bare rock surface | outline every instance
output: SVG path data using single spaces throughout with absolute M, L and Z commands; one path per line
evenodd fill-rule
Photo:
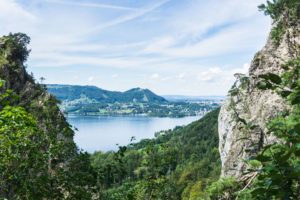
M 267 133 L 267 122 L 283 111 L 289 109 L 283 99 L 273 91 L 267 90 L 260 90 L 256 87 L 259 75 L 265 74 L 269 72 L 280 75 L 283 71 L 282 66 L 283 64 L 299 55 L 300 38 L 299 29 L 294 27 L 287 30 L 285 34 L 281 40 L 279 45 L 275 45 L 270 36 L 262 50 L 255 55 L 249 70 L 249 77 L 243 81 L 237 81 L 236 87 L 239 91 L 237 95 L 233 95 L 229 94 L 226 101 L 221 109 L 219 117 L 219 148 L 222 164 L 222 176 L 233 176 L 240 179 L 247 168 L 245 161 L 251 157 L 256 155 L 263 146 L 277 141 L 275 137 Z M 249 124 L 254 127 L 256 128 L 249 128 Z

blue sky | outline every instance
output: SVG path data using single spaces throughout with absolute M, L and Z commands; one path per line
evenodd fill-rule
M 171 94 L 192 95 L 225 95 L 232 84 L 234 80 L 233 74 L 239 72 L 246 73 L 254 53 L 263 47 L 270 29 L 271 21 L 257 10 L 257 6 L 265 1 L 263 0 L 123 0 L 0 0 L 0 36 L 12 32 L 23 32 L 29 35 L 32 39 L 30 46 L 32 50 L 30 57 L 27 62 L 28 70 L 34 74 L 36 78 L 45 77 L 47 83 L 57 83 L 87 85 L 95 85 L 105 89 L 123 91 L 135 87 L 148 88 L 161 95 Z

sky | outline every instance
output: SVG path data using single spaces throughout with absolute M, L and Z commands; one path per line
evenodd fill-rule
M 124 91 L 134 87 L 148 88 L 161 95 L 187 95 L 191 96 L 218 95 L 226 95 L 234 81 L 234 73 L 246 73 L 249 67 L 254 54 L 264 46 L 271 26 L 271 20 L 256 9 L 265 0 L 119 0 L 0 0 L 0 35 L 5 35 L 11 32 L 22 32 L 31 37 L 31 54 L 26 64 L 28 71 L 33 73 L 37 81 L 41 77 L 46 78 L 45 83 L 88 85 L 94 85 L 107 90 Z

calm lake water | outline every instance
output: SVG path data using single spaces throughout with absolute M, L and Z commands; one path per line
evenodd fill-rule
M 91 153 L 98 150 L 105 151 L 112 150 L 116 150 L 117 148 L 116 144 L 123 145 L 129 144 L 132 136 L 136 138 L 136 142 L 142 139 L 147 138 L 153 138 L 155 133 L 161 130 L 166 130 L 175 128 L 177 126 L 186 125 L 201 118 L 200 116 L 195 117 L 175 118 L 168 118 L 146 117 L 121 117 L 83 116 L 69 116 L 68 119 L 69 123 L 78 129 L 75 135 L 74 139 L 77 145 L 82 149 L 87 151 Z

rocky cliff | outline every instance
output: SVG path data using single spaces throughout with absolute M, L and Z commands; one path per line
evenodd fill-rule
M 30 40 L 29 37 L 21 33 L 7 35 L 0 38 L 0 123 L 0 199 L 90 199 L 97 198 L 97 194 L 92 191 L 96 185 L 94 176 L 94 172 L 90 164 L 89 155 L 78 151 L 73 139 L 74 132 L 57 106 L 57 102 L 56 98 L 48 93 L 43 84 L 36 83 L 33 77 L 26 72 L 26 67 L 24 63 L 30 51 L 26 47 Z
M 48 140 L 56 143 L 62 143 L 66 146 L 61 153 L 62 155 L 75 155 L 77 150 L 73 138 L 74 133 L 64 116 L 60 111 L 57 105 L 58 102 L 55 97 L 48 93 L 44 85 L 35 83 L 33 76 L 28 74 L 26 70 L 25 62 L 30 52 L 26 46 L 31 40 L 24 34 L 18 33 L 16 34 L 12 34 L 8 36 L 4 36 L 0 38 L 0 80 L 4 80 L 4 88 L 1 88 L 2 91 L 9 90 L 13 91 L 18 97 L 12 104 L 24 107 L 24 108 L 38 120 L 39 128 L 50 135 L 48 135 Z M 63 156 L 61 156 L 56 162 L 64 160 Z
M 258 81 L 258 77 L 264 74 L 271 73 L 280 75 L 283 71 L 282 65 L 288 61 L 299 56 L 300 46 L 300 31 L 299 14 L 292 20 L 288 17 L 289 10 L 287 9 L 274 21 L 271 33 L 263 49 L 257 53 L 252 61 L 249 71 L 249 75 L 236 74 L 237 80 L 230 91 L 227 99 L 221 109 L 219 117 L 219 148 L 222 164 L 222 176 L 234 176 L 240 179 L 247 168 L 245 161 L 258 153 L 264 145 L 275 142 L 276 138 L 267 133 L 267 122 L 281 112 L 289 109 L 285 102 L 276 92 L 269 90 L 261 90 L 257 88 Z M 275 35 L 275 31 L 279 30 L 278 27 L 284 25 L 284 28 L 280 29 L 280 34 Z M 274 36 L 280 35 L 279 39 Z

